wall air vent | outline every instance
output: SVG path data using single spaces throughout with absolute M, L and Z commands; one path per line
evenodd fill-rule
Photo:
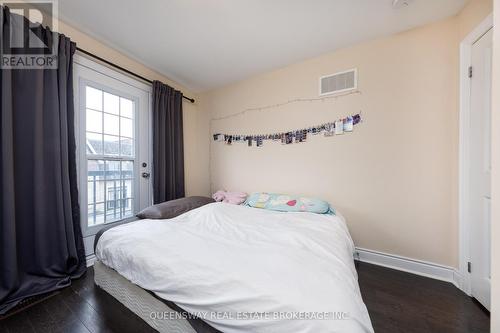
M 319 94 L 320 96 L 340 93 L 355 90 L 357 89 L 357 69 L 352 69 L 350 70 L 320 77 L 320 89 Z

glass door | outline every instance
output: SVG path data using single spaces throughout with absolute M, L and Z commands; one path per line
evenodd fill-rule
M 135 80 L 95 63 L 95 68 L 91 68 L 91 61 L 87 59 L 81 60 L 75 64 L 75 84 L 78 92 L 75 107 L 78 117 L 79 141 L 78 145 L 80 161 L 79 176 L 79 189 L 82 224 L 84 235 L 92 235 L 105 225 L 111 223 L 123 223 L 132 220 L 137 212 L 151 204 L 150 165 L 150 93 L 147 86 L 141 87 L 141 82 L 126 82 Z

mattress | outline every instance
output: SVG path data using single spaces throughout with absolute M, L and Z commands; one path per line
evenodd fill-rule
M 176 311 L 167 306 L 166 304 L 152 295 L 152 294 L 132 283 L 112 269 L 106 266 L 97 260 L 94 265 L 94 279 L 96 284 L 111 295 L 126 307 L 142 319 L 152 327 L 160 332 L 169 333 L 196 333 L 191 324 Z
M 95 283 L 118 300 L 133 312 L 143 319 L 151 326 L 161 332 L 185 332 L 208 333 L 220 333 L 220 331 L 214 328 L 199 318 L 190 315 L 176 304 L 170 301 L 161 298 L 157 296 L 152 292 L 141 288 L 133 284 L 114 270 L 97 260 L 94 266 L 95 276 Z M 176 321 L 182 322 L 182 326 L 178 323 L 159 323 L 157 318 L 151 318 L 151 313 L 166 313 L 175 314 Z M 106 231 L 118 226 L 119 225 L 111 225 L 103 228 L 95 235 L 94 244 L 94 252 L 100 238 Z M 185 328 L 185 321 L 191 326 L 191 331 Z M 176 328 L 181 328 L 181 331 L 176 331 Z M 143 304 L 137 308 L 134 308 L 139 304 Z M 158 304 L 159 301 L 164 304 Z
M 96 255 L 100 261 L 140 288 L 150 291 L 157 297 L 172 302 L 177 306 L 222 332 L 234 333 L 251 332 L 373 332 L 369 316 L 361 297 L 352 255 L 354 246 L 342 217 L 308 213 L 284 213 L 220 203 L 213 203 L 168 220 L 144 220 L 119 226 L 105 232 L 98 241 Z

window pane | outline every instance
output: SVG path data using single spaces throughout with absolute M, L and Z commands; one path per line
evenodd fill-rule
M 89 204 L 88 207 L 88 224 L 89 226 L 94 225 L 94 204 Z
M 87 214 L 88 214 L 87 221 L 88 225 L 91 226 L 104 223 L 104 203 L 99 203 L 97 204 L 91 204 L 86 207 L 88 207 Z
M 121 155 L 124 156 L 130 156 L 130 157 L 134 156 L 134 142 L 132 139 L 126 138 L 121 138 Z
M 96 110 L 102 111 L 102 91 L 88 86 L 86 88 L 86 107 L 89 108 Z
M 104 154 L 107 155 L 119 155 L 120 149 L 120 144 L 119 137 L 116 136 L 104 135 Z
M 120 117 L 121 127 L 120 129 L 121 131 L 120 135 L 123 137 L 127 137 L 132 138 L 134 137 L 133 128 L 133 122 L 132 120 L 128 118 Z
M 86 130 L 91 132 L 102 133 L 102 112 L 96 111 L 90 110 L 92 109 L 87 109 L 86 112 Z
M 122 210 L 123 208 L 123 218 L 125 218 L 133 216 L 133 198 L 123 199 Z
M 134 215 L 133 201 L 134 193 L 134 187 L 135 125 L 135 101 L 87 86 L 85 103 L 86 109 L 86 152 L 89 157 L 87 161 L 87 203 L 88 225 L 92 226 L 120 220 Z M 97 160 L 89 159 L 95 155 L 104 156 Z
M 104 92 L 104 112 L 119 115 L 119 97 L 115 95 Z
M 100 203 L 95 205 L 95 224 L 101 224 L 105 222 L 104 217 L 105 208 L 104 203 Z
M 87 202 L 89 205 L 94 203 L 95 202 L 94 191 L 95 182 L 93 181 L 88 181 L 87 192 Z
M 107 196 L 106 207 L 106 221 L 112 221 L 118 219 L 120 219 L 121 215 L 120 210 L 120 204 L 121 188 L 119 180 L 115 180 L 111 181 L 106 181 L 106 192 Z
M 122 164 L 122 179 L 132 179 L 133 177 L 133 161 L 123 161 Z
M 120 115 L 124 117 L 133 118 L 133 101 L 125 98 L 120 98 Z
M 114 205 L 115 203 L 115 201 L 109 201 L 107 202 L 106 219 L 106 223 L 120 220 L 122 215 L 120 207 Z
M 104 202 L 105 200 L 105 181 L 101 181 L 96 181 L 95 184 L 95 202 Z
M 119 129 L 120 122 L 119 121 L 119 116 L 112 115 L 108 114 L 104 114 L 104 132 L 105 134 L 116 135 L 118 136 L 120 134 Z
M 107 180 L 116 179 L 120 180 L 120 161 L 106 161 L 106 178 Z
M 88 160 L 87 165 L 87 171 L 88 181 L 91 181 L 104 180 L 104 175 L 105 177 L 104 170 L 104 161 L 100 160 Z
M 121 198 L 129 198 L 133 196 L 132 193 L 132 180 L 123 180 L 122 183 L 121 194 Z
M 91 133 L 87 132 L 86 135 L 86 149 L 87 155 L 101 155 L 103 152 L 102 135 L 100 134 Z

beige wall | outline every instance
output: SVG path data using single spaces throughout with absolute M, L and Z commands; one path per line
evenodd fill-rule
M 251 78 L 202 95 L 203 107 L 215 118 L 249 108 L 284 102 L 293 98 L 318 97 L 318 80 L 320 76 L 355 67 L 359 69 L 359 90 L 363 93 L 328 101 L 298 103 L 275 109 L 249 113 L 243 116 L 211 123 L 211 132 L 248 133 L 269 133 L 314 125 L 363 111 L 364 123 L 357 127 L 354 133 L 331 138 L 309 137 L 307 143 L 285 146 L 267 141 L 262 148 L 248 148 L 244 144 L 229 146 L 211 142 L 211 190 L 222 188 L 247 191 L 274 191 L 316 196 L 326 199 L 347 217 L 349 228 L 357 246 L 451 266 L 458 266 L 457 178 L 458 156 L 458 80 L 459 42 L 465 34 L 481 21 L 492 9 L 489 1 L 473 0 L 459 16 L 386 38 L 368 42 Z
M 209 195 L 208 152 L 200 143 L 206 144 L 208 135 L 208 120 L 201 110 L 199 102 L 193 104 L 187 101 L 183 103 L 184 129 L 185 169 L 186 195 Z M 59 21 L 58 30 L 71 38 L 80 47 L 110 61 L 139 74 L 152 80 L 159 80 L 182 91 L 187 96 L 197 99 L 197 95 L 185 87 L 152 70 L 146 66 L 107 46 L 84 33 L 63 22 Z
M 492 249 L 491 261 L 492 267 L 492 287 L 491 324 L 492 326 L 491 333 L 500 333 L 500 223 L 499 225 L 500 217 L 500 30 L 497 28 L 500 27 L 500 0 L 495 0 L 494 5 L 494 27 L 495 25 L 494 34 L 493 79 L 492 122 L 492 241 L 491 239 Z
M 467 4 L 461 12 L 457 17 L 459 26 L 459 40 L 463 40 L 488 14 L 492 13 L 493 9 L 493 0 L 469 0 Z

